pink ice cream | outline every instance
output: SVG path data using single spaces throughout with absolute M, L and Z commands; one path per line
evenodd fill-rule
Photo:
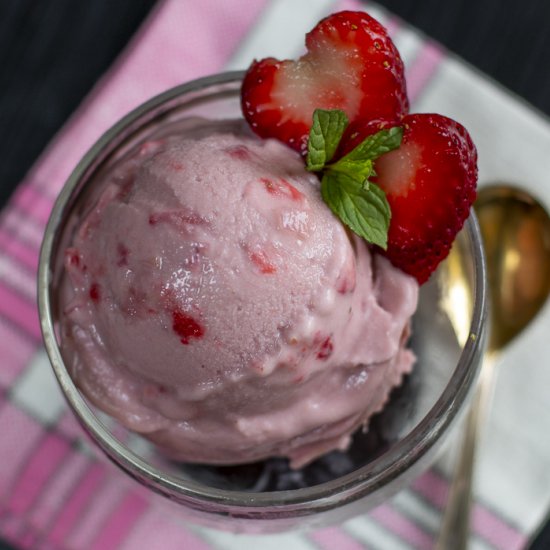
M 346 449 L 352 432 L 383 407 L 390 391 L 412 367 L 414 356 L 405 346 L 417 300 L 418 284 L 348 232 L 321 199 L 317 177 L 306 172 L 300 156 L 274 140 L 260 141 L 235 124 L 202 133 L 189 132 L 145 144 L 103 177 L 105 187 L 96 205 L 85 216 L 66 254 L 66 275 L 63 285 L 62 351 L 77 385 L 92 402 L 131 429 L 149 438 L 173 458 L 196 462 L 227 464 L 248 462 L 272 456 L 287 456 L 295 468 L 332 449 Z

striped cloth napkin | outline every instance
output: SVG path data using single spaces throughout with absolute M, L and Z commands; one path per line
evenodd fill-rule
M 415 111 L 436 111 L 461 120 L 470 130 L 479 148 L 481 185 L 496 180 L 513 181 L 535 191 L 544 204 L 550 207 L 550 124 L 538 114 L 396 18 L 372 4 L 355 0 L 200 0 L 166 0 L 160 3 L 115 65 L 99 83 L 36 164 L 0 217 L 0 534 L 21 548 L 44 549 L 235 549 L 249 548 L 301 550 L 325 549 L 354 550 L 361 548 L 385 549 L 432 548 L 444 506 L 452 463 L 452 445 L 437 465 L 387 504 L 338 526 L 311 532 L 261 536 L 227 534 L 183 523 L 180 517 L 155 504 L 152 497 L 113 467 L 95 458 L 62 398 L 42 347 L 35 301 L 35 279 L 39 246 L 52 203 L 74 165 L 100 134 L 125 113 L 153 95 L 182 82 L 219 71 L 246 67 L 254 56 L 294 57 L 301 50 L 304 33 L 323 16 L 338 9 L 366 9 L 390 28 L 407 67 L 409 91 Z M 550 317 L 548 307 L 521 341 L 511 347 L 502 363 L 493 412 L 481 451 L 471 547 L 477 549 L 521 549 L 550 506 L 550 447 L 547 436 L 546 388 L 550 388 L 550 370 L 543 365 L 545 333 Z

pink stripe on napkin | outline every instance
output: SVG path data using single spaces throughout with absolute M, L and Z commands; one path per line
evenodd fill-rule
M 8 508 L 12 513 L 19 514 L 26 514 L 43 489 L 69 452 L 69 447 L 68 442 L 55 434 L 49 434 L 47 433 L 38 447 L 34 448 L 29 461 L 20 472 L 16 483 L 12 490 Z
M 389 531 L 394 533 L 402 539 L 410 544 L 415 548 L 426 550 L 431 550 L 433 547 L 433 537 L 427 533 L 418 525 L 411 520 L 402 515 L 389 505 L 382 505 L 370 512 L 370 516 L 376 520 Z
M 0 369 L 0 387 L 10 387 L 11 385 L 28 364 L 35 352 L 37 344 L 32 342 L 14 327 L 9 324 L 0 316 L 0 356 L 2 359 L 2 366 Z
M 512 550 L 521 547 L 526 541 L 526 537 L 516 529 L 488 509 L 479 504 L 475 504 L 473 511 L 473 530 L 480 536 L 498 548 L 505 550 Z M 431 504 L 440 509 L 444 509 L 447 502 L 449 491 L 449 482 L 433 468 L 425 473 L 416 480 L 413 485 L 413 489 Z
M 76 419 L 74 415 L 71 410 L 67 409 L 61 416 L 57 423 L 56 428 L 62 434 L 70 439 L 74 439 L 75 440 L 84 437 L 84 430 Z
M 90 550 L 115 550 L 129 534 L 131 530 L 148 508 L 148 502 L 142 497 L 135 492 L 128 492 L 117 506 L 115 513 L 110 516 L 107 521 L 90 547 Z
M 170 549 L 209 550 L 213 548 L 212 546 L 201 539 L 188 529 L 184 527 L 182 521 L 175 516 L 164 513 L 162 508 L 156 509 L 152 506 L 145 514 L 121 546 L 121 550 L 134 550 L 140 548 L 145 548 L 148 550 L 166 550 Z
M 72 450 L 62 463 L 62 468 L 59 468 L 54 477 L 40 496 L 29 515 L 29 524 L 38 532 L 42 532 L 52 524 L 59 513 L 63 508 L 71 492 L 82 476 L 89 464 L 89 458 L 82 453 L 76 450 Z
M 17 261 L 19 265 L 29 270 L 34 274 L 36 272 L 38 265 L 38 249 L 20 241 L 17 237 L 4 229 L 0 229 L 0 251 L 7 256 L 9 256 Z
M 472 523 L 473 529 L 477 534 L 496 548 L 503 550 L 517 550 L 525 547 L 528 541 L 527 536 L 519 532 L 504 522 L 498 517 L 480 504 L 476 503 L 473 508 L 473 514 Z
M 354 11 L 368 11 L 368 6 L 367 2 L 362 2 L 358 0 L 339 0 L 336 5 L 335 11 L 343 11 L 347 10 Z
M 37 548 L 44 550 L 43 546 L 39 546 L 34 533 L 30 531 L 24 533 L 21 538 L 19 544 L 21 550 L 33 550 Z
M 70 534 L 65 540 L 65 545 L 71 548 L 76 548 L 89 549 L 96 537 L 106 524 L 111 516 L 116 513 L 124 488 L 122 485 L 122 480 L 117 476 L 113 475 L 113 470 L 102 468 L 104 477 L 101 483 L 92 493 L 88 495 L 88 500 L 82 514 L 71 527 Z
M 1 531 L 3 535 L 10 541 L 19 543 L 25 535 L 24 530 L 24 523 L 23 518 L 10 514 L 0 518 L 0 523 Z
M 14 289 L 8 288 L 0 279 L 0 316 L 6 319 L 37 342 L 41 340 L 41 334 L 38 316 L 34 300 L 30 300 L 15 292 Z
M 36 250 L 38 252 L 43 238 L 44 230 L 44 226 L 28 216 L 18 208 L 16 204 L 11 203 L 7 209 L 2 214 L 0 218 L 0 228 L 4 231 L 8 232 L 14 238 Z
M 310 538 L 323 550 L 331 550 L 335 549 L 348 550 L 364 550 L 365 546 L 341 529 L 337 527 L 330 527 L 328 528 L 324 528 L 311 533 Z
M 34 307 L 36 303 L 36 292 L 37 288 L 36 277 L 36 272 L 24 268 L 13 257 L 5 256 L 2 262 L 2 267 L 4 280 L 4 284 L 9 288 L 11 293 L 15 294 L 27 301 Z
M 435 470 L 430 470 L 415 480 L 412 488 L 438 508 L 442 508 L 445 504 L 448 496 L 449 486 L 448 482 L 440 475 L 435 472 Z
M 52 202 L 52 197 L 44 194 L 38 186 L 20 186 L 12 198 L 13 203 L 30 217 L 33 218 L 41 224 L 45 225 L 48 219 L 50 213 Z
M 78 526 L 79 518 L 85 513 L 86 507 L 90 505 L 93 497 L 104 480 L 106 476 L 105 468 L 98 464 L 93 464 L 76 483 L 73 489 L 73 494 L 69 494 L 63 510 L 58 517 L 51 529 L 49 540 L 55 545 L 61 546 L 64 540 L 75 527 Z
M 1 446 L 2 452 L 0 474 L 0 514 L 4 509 L 3 503 L 11 497 L 11 490 L 17 483 L 17 477 L 21 468 L 32 454 L 37 443 L 43 435 L 43 430 L 39 423 L 19 409 L 13 403 L 5 402 L 0 410 L 0 422 Z

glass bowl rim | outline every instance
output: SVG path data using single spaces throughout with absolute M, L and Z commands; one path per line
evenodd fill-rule
M 231 71 L 196 79 L 172 88 L 146 101 L 123 117 L 102 135 L 83 157 L 71 174 L 57 197 L 47 224 L 40 252 L 38 275 L 38 304 L 41 328 L 45 347 L 58 382 L 73 412 L 89 434 L 108 457 L 129 474 L 137 479 L 157 483 L 157 491 L 171 498 L 214 504 L 224 507 L 250 509 L 273 507 L 288 508 L 320 504 L 334 496 L 347 494 L 352 501 L 363 497 L 388 484 L 411 467 L 428 452 L 455 417 L 476 379 L 477 371 L 470 367 L 483 342 L 487 313 L 486 282 L 486 268 L 479 226 L 473 210 L 465 224 L 474 256 L 474 294 L 473 311 L 470 333 L 478 337 L 467 339 L 450 380 L 437 401 L 420 422 L 406 436 L 377 458 L 353 472 L 324 483 L 301 489 L 256 493 L 219 489 L 189 480 L 181 483 L 176 476 L 164 473 L 149 464 L 115 438 L 93 412 L 74 384 L 65 366 L 55 335 L 49 292 L 52 274 L 51 265 L 54 240 L 65 218 L 68 203 L 81 178 L 96 158 L 111 141 L 147 113 L 180 96 L 193 92 L 199 92 L 216 85 L 237 85 L 242 79 L 244 71 Z

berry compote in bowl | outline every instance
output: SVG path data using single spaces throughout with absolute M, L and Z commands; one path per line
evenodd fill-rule
M 201 79 L 174 88 L 148 101 L 115 124 L 87 153 L 69 178 L 57 200 L 47 227 L 40 256 L 39 275 L 39 308 L 44 341 L 54 371 L 69 406 L 95 445 L 126 474 L 152 491 L 178 504 L 182 514 L 197 522 L 235 531 L 272 532 L 295 528 L 312 528 L 337 522 L 375 507 L 403 488 L 432 464 L 438 450 L 467 406 L 483 352 L 486 321 L 486 284 L 482 245 L 475 215 L 471 215 L 455 241 L 451 254 L 420 289 L 418 308 L 413 317 L 409 345 L 416 357 L 414 368 L 394 390 L 382 411 L 371 418 L 368 430 L 357 430 L 348 449 L 332 451 L 297 469 L 291 469 L 286 459 L 276 457 L 247 464 L 224 466 L 185 462 L 164 457 L 155 446 L 97 409 L 79 389 L 72 378 L 62 348 L 60 322 L 64 314 L 60 297 L 65 268 L 65 254 L 83 214 L 100 193 L 101 176 L 131 151 L 166 134 L 194 116 L 214 121 L 241 118 L 240 89 L 243 73 L 232 72 Z

